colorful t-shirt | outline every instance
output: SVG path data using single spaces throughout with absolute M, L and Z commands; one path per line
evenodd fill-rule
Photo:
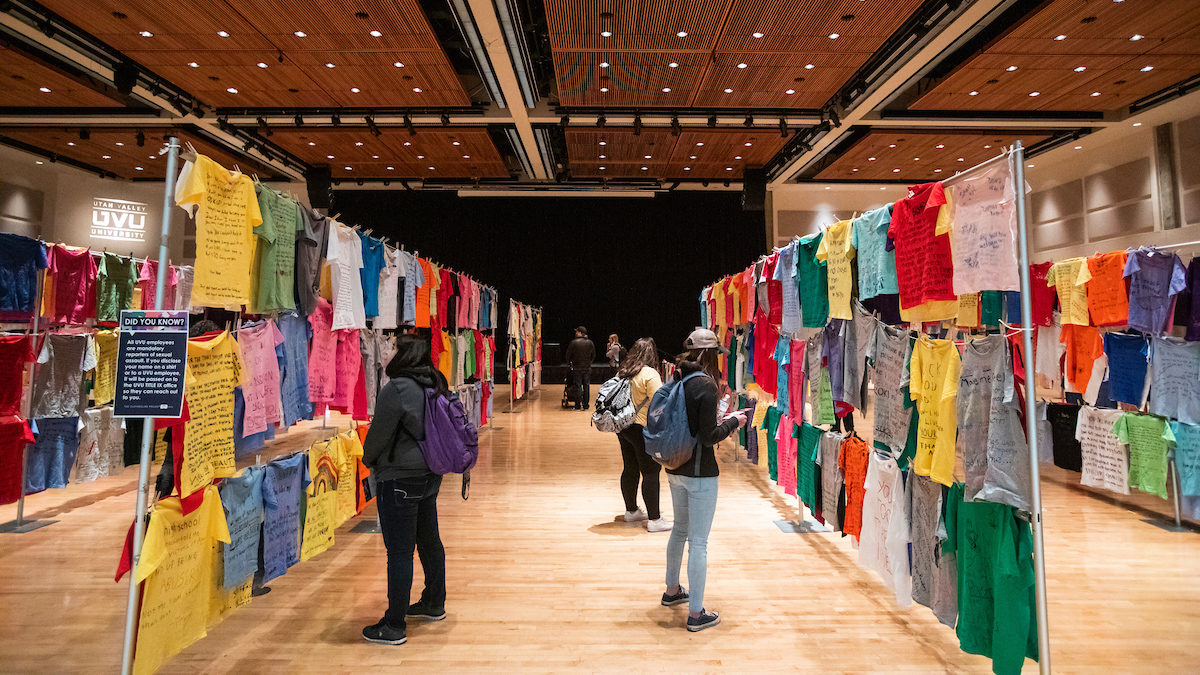
M 897 272 L 894 252 L 887 249 L 887 240 L 892 214 L 892 204 L 865 213 L 854 220 L 851 237 L 851 244 L 857 252 L 858 266 L 858 291 L 860 300 L 866 300 L 882 294 L 897 294 L 899 290 L 897 284 Z
M 251 466 L 242 471 L 240 475 L 222 480 L 219 489 L 220 498 L 230 536 L 230 542 L 221 545 L 223 560 L 223 586 L 225 590 L 232 590 L 247 581 L 258 570 L 258 556 L 264 507 L 262 490 L 265 471 L 263 467 Z
M 949 236 L 936 234 L 936 224 L 939 208 L 945 201 L 941 183 L 929 183 L 909 187 L 909 196 L 894 203 L 888 237 L 894 242 L 898 287 L 902 309 L 911 309 L 930 302 L 957 302 L 953 286 L 953 266 Z
M 905 331 L 879 323 L 873 350 L 875 407 L 874 412 L 874 442 L 890 449 L 897 456 L 903 451 L 908 436 L 911 413 L 906 404 L 907 393 L 903 390 L 908 383 L 909 372 L 907 366 L 910 360 L 910 339 Z
M 354 230 L 335 222 L 330 226 L 327 257 L 331 270 L 333 316 L 332 325 L 333 330 L 366 328 L 366 320 L 361 271 L 364 266 L 360 241 Z
M 16 234 L 0 233 L 0 320 L 27 321 L 32 318 L 35 307 L 40 270 L 45 269 L 48 264 L 46 252 L 42 242 Z
M 0 334 L 0 417 L 22 415 L 21 405 L 24 389 L 24 376 L 26 365 L 34 360 L 31 336 L 14 334 L 8 335 Z
M 957 425 L 956 399 L 961 368 L 959 352 L 952 341 L 930 339 L 922 336 L 913 351 L 910 368 L 913 385 L 910 389 L 910 397 L 917 402 L 919 416 L 918 443 L 913 464 L 915 471 L 947 486 L 954 484 L 955 445 Z
M 52 319 L 55 323 L 84 324 L 88 318 L 94 318 L 96 295 L 95 286 L 98 270 L 96 259 L 88 249 L 74 249 L 59 244 L 50 248 L 48 258 L 48 272 L 53 282 L 54 309 Z
M 1186 288 L 1186 271 L 1178 255 L 1153 249 L 1138 249 L 1129 254 L 1123 275 L 1129 280 L 1129 328 L 1147 333 L 1160 334 L 1169 329 L 1169 324 L 1176 295 Z
M 1123 413 L 1118 410 L 1107 410 L 1083 406 L 1079 411 L 1076 433 L 1076 438 L 1080 443 L 1082 459 L 1082 469 L 1081 484 L 1102 488 L 1121 494 L 1129 494 L 1128 481 L 1128 466 L 1125 444 L 1115 432 L 1115 425 Z
M 359 230 L 358 235 L 361 241 L 361 252 L 364 266 L 360 269 L 366 316 L 377 318 L 380 314 L 379 292 L 380 276 L 386 266 L 386 249 L 382 241 L 369 236 Z
M 1109 394 L 1113 401 L 1130 404 L 1140 408 L 1145 401 L 1149 358 L 1149 351 L 1147 339 L 1140 335 L 1120 333 L 1106 333 L 1103 338 L 1108 363 L 1109 381 Z
M 283 343 L 284 338 L 273 321 L 265 321 L 255 326 L 243 326 L 237 337 L 246 371 L 242 385 L 245 407 L 243 422 L 243 437 L 263 432 L 269 426 L 282 421 L 280 380 L 281 376 L 275 347 Z
M 828 268 L 818 260 L 816 255 L 825 234 L 821 233 L 811 238 L 801 239 L 797 245 L 796 278 L 802 313 L 802 327 L 809 328 L 824 327 L 829 317 Z M 783 289 L 784 294 L 792 291 L 785 285 Z
M 1151 362 L 1151 385 L 1149 411 L 1154 414 L 1175 419 L 1188 424 L 1200 424 L 1200 342 L 1186 342 L 1176 338 L 1154 337 L 1152 341 Z
M 865 441 L 855 436 L 851 436 L 841 443 L 838 462 L 844 478 L 846 504 L 843 526 L 843 532 L 848 535 L 859 537 L 862 529 L 863 506 L 865 497 L 866 481 L 870 451 Z
M 1051 261 L 1030 265 L 1031 305 L 1033 324 L 1040 326 L 1048 326 L 1052 324 L 1056 292 L 1047 281 L 1049 271 L 1053 264 Z M 1010 317 L 1009 323 L 1017 323 L 1021 319 L 1014 317 Z
M 1046 284 L 1056 289 L 1062 322 L 1063 326 L 1072 324 L 1086 326 L 1090 324 L 1086 285 L 1080 283 L 1081 272 L 1087 267 L 1087 258 L 1077 257 L 1055 262 L 1048 271 L 1046 277 Z
M 943 183 L 949 216 L 945 223 L 939 222 L 938 235 L 949 234 L 953 261 L 954 292 L 959 295 L 987 290 L 1020 291 L 1020 278 L 1017 257 L 1016 217 L 1014 181 L 1010 162 L 1001 161 L 982 169 L 948 179 Z
M 827 264 L 829 309 L 829 318 L 852 320 L 851 300 L 854 282 L 852 263 L 856 253 L 853 242 L 853 221 L 843 220 L 828 226 L 825 230 L 816 254 L 817 259 Z
M 186 423 L 182 464 L 180 468 L 181 483 L 178 487 L 180 496 L 185 498 L 209 484 L 213 479 L 232 476 L 236 473 L 234 438 L 234 388 L 242 384 L 244 369 L 240 347 L 227 331 L 215 335 L 189 339 L 187 373 L 185 380 L 185 395 L 192 418 Z
M 962 457 L 965 476 L 965 497 L 971 500 L 983 500 L 1008 504 L 1022 510 L 1030 510 L 1030 474 L 1027 444 L 1021 422 L 1021 412 L 1015 397 L 1015 385 L 1008 343 L 1003 335 L 996 334 L 968 341 L 965 345 L 957 396 L 957 452 Z
M 1153 415 L 1134 413 L 1125 413 L 1115 423 L 1114 430 L 1120 440 L 1129 446 L 1129 486 L 1154 494 L 1167 499 L 1166 485 L 1168 464 L 1168 453 L 1171 446 L 1176 440 L 1167 419 Z
M 135 283 L 137 279 L 134 259 L 111 253 L 103 253 L 98 264 L 96 290 L 97 294 L 95 312 L 97 321 L 114 323 L 118 321 L 120 310 L 131 308 Z
M 300 561 L 301 518 L 300 505 L 310 481 L 308 455 L 297 453 L 287 457 L 275 460 L 266 465 L 262 491 L 264 505 L 263 542 L 263 584 L 282 575 L 292 566 Z
M 303 232 L 305 225 L 304 219 L 299 203 L 266 186 L 259 185 L 258 201 L 261 223 L 254 227 L 255 241 L 254 267 L 252 273 L 252 313 L 263 313 L 295 308 L 296 283 L 295 274 L 296 267 L 297 233 Z
M 1062 327 L 1060 340 L 1065 347 L 1065 357 L 1064 368 L 1066 379 L 1074 392 L 1084 394 L 1088 389 L 1095 360 L 1104 354 L 1103 339 L 1099 330 L 1089 326 L 1067 324 Z
M 1128 321 L 1129 306 L 1124 277 L 1124 270 L 1127 263 L 1127 255 L 1124 250 L 1091 256 L 1081 268 L 1077 283 L 1086 285 L 1087 301 L 1092 323 L 1097 326 L 1112 326 L 1125 325 Z

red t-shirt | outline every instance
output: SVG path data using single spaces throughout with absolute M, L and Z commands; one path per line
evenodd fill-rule
M 82 324 L 88 319 L 95 317 L 97 266 L 95 259 L 87 249 L 72 251 L 61 245 L 55 245 L 49 251 L 48 270 L 54 285 L 54 298 L 53 321 L 57 323 Z
M 1049 261 L 1030 265 L 1031 302 L 1032 320 L 1035 325 L 1051 326 L 1053 319 L 1053 308 L 1056 297 L 1056 288 L 1047 285 L 1046 280 L 1048 272 L 1054 262 Z
M 776 395 L 778 370 L 776 363 L 772 358 L 778 339 L 778 331 L 765 315 L 759 313 L 755 319 L 754 341 L 755 352 L 753 369 L 755 381 L 763 390 L 772 395 Z
M 769 309 L 767 313 L 769 322 L 774 326 L 782 325 L 782 282 L 774 279 L 774 273 L 778 263 L 779 255 L 777 251 L 767 258 L 763 275 L 767 280 L 767 292 Z
M 949 234 L 935 235 L 936 223 L 940 205 L 946 204 L 941 182 L 910 186 L 910 197 L 895 201 L 888 235 L 894 242 L 899 295 L 902 309 L 909 309 L 929 302 L 958 300 L 953 288 L 953 268 Z
M 0 418 L 0 504 L 8 504 L 18 501 L 20 497 L 22 476 L 22 457 L 26 443 L 33 443 L 35 439 L 26 421 L 16 416 Z
M 23 379 L 25 364 L 33 361 L 34 357 L 30 335 L 0 335 L 0 417 L 21 414 L 20 407 L 24 390 Z

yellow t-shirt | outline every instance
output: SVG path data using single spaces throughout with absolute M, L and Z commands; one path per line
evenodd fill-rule
M 192 305 L 237 310 L 250 303 L 254 239 L 253 228 L 263 223 L 252 179 L 238 172 L 230 172 L 208 157 L 198 154 L 195 163 L 187 163 L 179 177 L 175 198 L 177 204 L 196 216 L 196 257 L 193 276 Z
M 640 425 L 646 425 L 649 401 L 662 385 L 661 375 L 655 369 L 644 365 L 641 370 L 630 379 L 630 389 L 631 401 L 635 408 L 639 408 L 634 423 Z
M 111 403 L 115 396 L 115 390 L 118 349 L 118 338 L 115 331 L 98 331 L 94 336 L 97 352 L 97 364 L 94 377 L 93 390 L 96 405 L 101 406 Z
M 230 543 L 230 537 L 217 488 L 211 485 L 206 488 L 202 505 L 187 516 L 182 515 L 180 499 L 172 497 L 158 501 L 151 515 L 135 576 L 137 582 L 145 581 L 133 673 L 147 675 L 155 672 L 175 654 L 205 636 L 210 613 L 213 556 L 212 551 L 216 542 Z
M 816 258 L 827 265 L 828 275 L 828 288 L 829 318 L 850 320 L 854 318 L 851 307 L 851 299 L 853 288 L 853 271 L 851 262 L 857 252 L 852 243 L 853 220 L 843 220 L 827 227 L 818 247 Z
M 958 307 L 958 315 L 956 325 L 962 327 L 978 327 L 981 325 L 980 302 L 980 293 L 959 294 Z
M 726 323 L 725 318 L 725 293 L 723 289 L 723 282 L 718 282 L 712 286 L 711 297 L 715 303 L 709 305 L 716 316 L 710 317 L 710 322 L 714 325 L 714 330 L 718 335 L 722 334 Z
M 1046 279 L 1047 286 L 1055 287 L 1061 312 L 1061 323 L 1065 325 L 1070 324 L 1086 326 L 1090 324 L 1086 285 L 1078 282 L 1087 269 L 1087 258 L 1077 257 L 1058 261 L 1050 267 Z M 1091 278 L 1089 273 L 1083 279 Z
M 242 383 L 243 364 L 240 347 L 227 331 L 209 340 L 195 338 L 189 340 L 185 392 L 191 419 L 185 425 L 183 463 L 180 469 L 180 495 L 184 498 L 211 483 L 214 478 L 236 475 L 234 440 L 234 389 Z
M 357 467 L 356 457 L 363 457 L 363 449 L 356 430 L 351 430 L 337 436 L 338 445 L 335 455 L 338 465 L 337 500 L 335 523 L 339 526 L 357 514 L 356 493 Z
M 947 301 L 931 301 L 905 310 L 902 306 L 900 311 L 901 321 L 908 323 L 918 323 L 940 321 L 957 318 L 959 310 L 959 300 L 949 300 Z
M 948 486 L 954 483 L 955 450 L 957 427 L 956 399 L 962 359 L 953 341 L 922 337 L 917 342 L 911 358 L 910 370 L 912 382 L 909 393 L 918 406 L 919 422 L 916 453 L 912 464 L 916 473 Z

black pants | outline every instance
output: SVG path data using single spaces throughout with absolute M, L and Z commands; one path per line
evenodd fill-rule
M 387 568 L 389 605 L 383 619 L 392 627 L 405 628 L 413 576 L 413 561 L 414 547 L 419 555 L 425 578 L 425 587 L 420 599 L 422 603 L 436 607 L 444 607 L 446 595 L 445 568 L 445 552 L 439 535 L 436 501 L 442 477 L 434 475 L 427 478 L 399 479 L 385 481 L 378 484 L 377 505 L 383 537 L 388 556 Z
M 577 393 L 576 408 L 586 406 L 590 406 L 590 368 L 588 369 L 572 369 L 571 374 L 573 383 L 576 385 Z
M 635 424 L 618 433 L 622 453 L 623 467 L 620 484 L 627 511 L 637 511 L 637 490 L 640 475 L 642 490 L 642 494 L 649 520 L 656 520 L 660 518 L 660 474 L 661 466 L 646 451 L 642 425 Z

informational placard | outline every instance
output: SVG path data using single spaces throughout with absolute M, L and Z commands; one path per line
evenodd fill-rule
M 182 413 L 185 372 L 187 359 L 188 315 L 187 311 L 146 311 L 122 310 L 120 317 L 117 381 L 114 415 L 121 417 L 179 418 Z

